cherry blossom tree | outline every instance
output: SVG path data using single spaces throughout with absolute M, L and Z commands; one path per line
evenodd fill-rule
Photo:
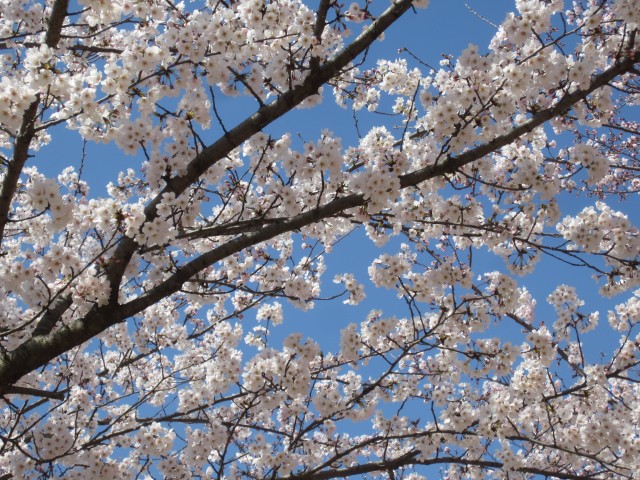
M 388 29 L 401 28 L 406 15 L 429 15 L 427 0 L 342 4 L 334 0 L 224 0 L 175 3 L 169 0 L 2 0 L 0 10 L 0 313 L 0 478 L 191 478 L 301 480 L 344 478 L 484 478 L 631 479 L 640 471 L 640 269 L 640 234 L 625 206 L 637 201 L 640 182 L 638 0 L 517 0 L 488 45 L 470 45 L 458 57 L 446 56 L 436 65 L 409 45 L 394 58 L 372 59 L 367 53 Z M 131 160 L 103 193 L 93 193 L 87 172 L 98 160 L 89 157 L 50 175 L 47 145 L 73 138 L 87 145 L 113 144 Z M 320 102 L 336 102 L 347 116 L 369 117 L 376 126 L 349 139 L 325 130 L 309 141 L 271 125 L 301 107 L 311 116 Z M 295 332 L 303 313 L 328 296 L 343 306 L 345 322 L 333 349 Z M 593 311 L 572 285 L 557 284 L 547 298 L 536 298 L 526 286 L 547 264 L 592 277 L 605 308 Z M 325 279 L 334 244 L 353 232 L 379 248 L 365 280 L 350 271 Z M 400 305 L 389 315 L 384 304 L 360 317 L 354 309 L 374 287 L 393 291 Z M 619 344 L 594 363 L 588 359 L 592 330 L 619 337 Z M 253 110 L 234 126 L 225 121 L 230 96 Z M 492 271 L 477 265 L 478 255 L 494 259 Z M 538 313 L 545 302 L 553 316 Z

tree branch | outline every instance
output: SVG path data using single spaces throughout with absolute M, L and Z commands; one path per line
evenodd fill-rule
M 4 233 L 6 225 L 9 221 L 9 213 L 12 200 L 17 188 L 17 184 L 24 165 L 29 156 L 29 147 L 35 133 L 34 125 L 37 112 L 39 105 L 39 97 L 37 97 L 24 112 L 22 123 L 19 131 L 14 143 L 13 156 L 7 167 L 0 191 L 0 245 L 4 238 Z
M 29 157 L 29 147 L 35 135 L 35 123 L 41 96 L 37 95 L 35 99 L 24 112 L 21 126 L 14 143 L 13 155 L 8 167 L 0 189 L 0 246 L 4 238 L 4 231 L 9 218 L 10 206 L 17 187 L 18 180 L 25 163 Z M 66 16 L 69 0 L 56 0 L 53 6 L 46 35 L 46 44 L 52 48 L 56 47 L 61 35 L 62 25 Z
M 12 386 L 7 388 L 5 394 L 12 394 L 34 396 L 51 399 L 64 400 L 65 396 L 65 391 L 52 392 L 28 387 L 16 386 Z
M 239 124 L 205 149 L 190 162 L 184 175 L 174 177 L 168 180 L 166 186 L 145 208 L 146 222 L 156 217 L 156 209 L 165 193 L 173 193 L 177 198 L 213 165 L 266 126 L 282 116 L 316 93 L 322 85 L 337 75 L 354 59 L 363 52 L 390 26 L 411 7 L 412 0 L 400 0 L 393 4 L 375 21 L 349 45 L 306 78 L 301 84 L 279 96 L 277 100 L 259 109 L 251 116 Z M 107 270 L 107 274 L 112 288 L 111 292 L 114 305 L 117 298 L 117 293 L 124 270 L 138 246 L 132 239 L 125 237 L 112 256 L 112 260 Z
M 52 48 L 56 48 L 61 35 L 62 27 L 67 14 L 69 0 L 56 0 L 52 8 L 51 15 L 49 19 L 47 33 L 46 32 L 45 43 Z
M 304 473 L 281 478 L 277 480 L 328 480 L 336 478 L 343 478 L 390 470 L 417 465 L 428 466 L 442 464 L 453 464 L 475 466 L 487 469 L 500 469 L 504 466 L 502 462 L 477 459 L 468 459 L 450 456 L 440 456 L 430 459 L 418 460 L 419 452 L 414 450 L 395 459 L 384 461 L 359 464 L 355 466 L 344 468 L 336 468 L 308 474 Z M 545 476 L 545 478 L 555 478 L 565 480 L 583 480 L 587 478 L 596 480 L 600 477 L 592 476 L 577 475 L 566 472 L 555 472 L 550 470 L 528 467 L 515 468 L 515 471 L 519 472 Z
M 64 313 L 72 304 L 72 299 L 70 295 L 58 297 L 52 304 L 51 307 L 46 310 L 42 317 L 38 322 L 31 336 L 36 336 L 49 334 L 53 329 L 55 325 Z

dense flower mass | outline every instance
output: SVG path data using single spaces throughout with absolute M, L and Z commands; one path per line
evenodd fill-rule
M 428 0 L 360 1 L 247 0 L 174 2 L 157 0 L 0 0 L 0 479 L 181 478 L 312 480 L 336 478 L 443 479 L 637 479 L 640 471 L 640 236 L 636 204 L 640 185 L 640 0 L 517 0 L 497 23 L 468 7 L 477 20 L 495 29 L 488 45 L 469 43 L 459 55 L 423 58 L 422 46 L 401 45 L 395 58 L 373 58 L 386 31 L 401 28 L 406 14 L 429 15 Z M 320 106 L 355 122 L 357 136 L 350 137 L 332 117 L 311 137 L 280 118 L 316 118 Z M 331 300 L 337 304 L 320 327 L 305 319 Z M 360 244 L 343 258 L 338 251 L 355 237 Z M 350 271 L 357 259 L 369 267 Z

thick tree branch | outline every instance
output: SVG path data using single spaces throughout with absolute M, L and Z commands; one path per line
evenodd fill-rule
M 632 70 L 639 59 L 640 51 L 635 55 L 630 55 L 594 77 L 588 88 L 583 90 L 579 89 L 566 95 L 554 105 L 537 113 L 524 123 L 514 128 L 506 134 L 499 136 L 487 143 L 471 149 L 457 156 L 448 156 L 443 162 L 434 164 L 401 177 L 402 188 L 414 185 L 440 174 L 452 173 L 464 166 L 509 144 L 550 120 L 565 113 L 593 92 L 609 83 L 617 77 Z
M 377 462 L 359 464 L 359 465 L 340 469 L 340 468 L 333 469 L 307 474 L 294 475 L 280 479 L 283 480 L 327 480 L 335 478 L 344 478 L 357 475 L 363 475 L 367 473 L 378 472 L 392 469 L 396 469 L 416 463 L 416 458 L 420 452 L 413 450 L 395 459 Z
M 331 0 L 321 0 L 318 9 L 316 13 L 316 22 L 314 28 L 314 36 L 319 44 L 322 40 L 322 34 L 326 25 L 326 17 L 329 9 L 331 5 Z M 310 62 L 310 70 L 314 76 L 320 64 L 319 58 L 313 57 Z
M 16 191 L 19 178 L 25 163 L 29 157 L 29 147 L 35 133 L 34 125 L 40 101 L 38 96 L 29 106 L 25 111 L 20 129 L 17 136 L 14 141 L 13 155 L 7 167 L 0 191 L 0 245 L 4 239 L 5 227 L 9 220 L 9 215 L 11 203 L 14 195 Z
M 346 478 L 364 474 L 391 470 L 418 465 L 427 466 L 443 464 L 452 464 L 474 466 L 489 469 L 502 469 L 504 465 L 500 462 L 477 459 L 469 459 L 451 456 L 439 456 L 429 459 L 418 459 L 419 452 L 414 450 L 394 459 L 379 462 L 363 463 L 355 466 L 343 468 L 336 468 L 313 473 L 294 475 L 283 477 L 278 480 L 329 480 L 337 478 Z M 587 477 L 564 472 L 528 467 L 516 468 L 517 472 L 541 475 L 547 478 L 553 478 L 565 480 L 583 480 L 587 479 L 598 480 L 598 476 L 591 476 Z
M 56 0 L 52 8 L 51 15 L 49 19 L 45 42 L 50 48 L 56 48 L 59 40 L 61 37 L 62 27 L 67 14 L 69 0 Z
M 49 334 L 53 329 L 55 325 L 64 313 L 72 304 L 72 299 L 70 295 L 58 297 L 44 313 L 42 317 L 38 322 L 31 336 L 36 336 Z
M 38 389 L 26 387 L 15 386 L 11 386 L 6 390 L 6 394 L 11 394 L 33 396 L 51 399 L 64 400 L 65 396 L 65 391 L 46 391 Z
M 9 215 L 11 203 L 17 188 L 18 181 L 23 168 L 29 156 L 29 149 L 35 135 L 35 123 L 40 103 L 39 94 L 24 112 L 20 129 L 14 141 L 14 149 L 12 158 L 7 168 L 0 190 L 0 245 L 3 241 L 6 224 L 9 220 Z M 62 25 L 66 16 L 68 5 L 68 0 L 56 0 L 53 6 L 46 35 L 46 44 L 52 48 L 56 47 L 61 35 Z

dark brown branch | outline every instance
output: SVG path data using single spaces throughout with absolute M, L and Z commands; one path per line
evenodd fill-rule
M 434 458 L 422 460 L 418 459 L 419 452 L 413 450 L 395 459 L 377 462 L 365 463 L 350 467 L 331 469 L 313 473 L 292 475 L 278 480 L 326 480 L 363 475 L 368 473 L 379 472 L 417 465 L 425 466 L 443 464 L 453 464 L 475 466 L 487 469 L 500 469 L 504 466 L 501 462 L 476 459 L 468 459 L 450 456 L 439 456 Z M 519 472 L 545 476 L 545 478 L 553 478 L 565 480 L 584 480 L 588 479 L 597 480 L 599 477 L 593 475 L 587 476 L 569 473 L 529 467 L 522 467 L 515 470 Z
M 578 90 L 567 94 L 554 105 L 535 114 L 529 120 L 514 128 L 509 133 L 499 136 L 487 143 L 471 149 L 457 156 L 448 156 L 443 163 L 431 165 L 405 175 L 401 177 L 401 186 L 405 188 L 420 183 L 437 175 L 448 173 L 453 173 L 460 168 L 511 143 L 520 137 L 531 132 L 536 128 L 555 117 L 559 116 L 570 110 L 572 106 L 583 100 L 594 91 L 606 85 L 620 75 L 629 72 L 638 60 L 639 51 L 638 55 L 627 57 L 594 77 L 589 87 L 584 90 Z
M 22 124 L 18 134 L 14 142 L 14 149 L 12 158 L 7 167 L 0 191 L 0 245 L 4 237 L 4 232 L 6 225 L 9 221 L 10 205 L 17 188 L 17 183 L 25 163 L 29 157 L 29 147 L 35 133 L 34 128 L 34 124 L 39 104 L 39 98 L 35 99 L 24 112 Z
M 395 459 L 378 462 L 366 463 L 360 464 L 356 466 L 344 468 L 339 468 L 307 474 L 292 475 L 279 480 L 327 480 L 335 478 L 342 478 L 369 473 L 401 468 L 401 467 L 411 465 L 417 462 L 418 451 L 413 450 Z
M 36 389 L 35 388 L 16 386 L 12 386 L 7 388 L 5 394 L 12 394 L 34 396 L 51 399 L 60 400 L 64 400 L 65 396 L 65 392 L 63 391 L 55 392 Z
M 56 48 L 61 35 L 62 27 L 67 14 L 69 0 L 56 0 L 52 8 L 50 19 L 49 17 L 48 27 L 45 39 L 45 43 L 52 48 Z
M 77 44 L 69 47 L 70 50 L 75 51 L 80 51 L 92 53 L 109 53 L 122 54 L 124 50 L 110 47 L 100 47 L 98 46 Z
M 322 39 L 322 34 L 326 25 L 326 17 L 329 9 L 331 5 L 331 0 L 321 0 L 316 15 L 316 22 L 314 26 L 314 35 L 318 43 L 320 43 Z M 310 62 L 310 70 L 315 74 L 320 64 L 319 58 L 313 57 Z
M 65 296 L 61 297 L 58 297 L 46 311 L 38 322 L 31 336 L 47 335 L 52 331 L 55 325 L 67 309 L 71 306 L 72 302 L 71 296 Z
M 0 190 L 0 245 L 4 238 L 4 231 L 9 219 L 10 206 L 17 187 L 18 179 L 29 156 L 29 147 L 35 135 L 35 123 L 40 103 L 39 94 L 24 112 L 20 129 L 14 141 L 14 149 L 12 158 L 8 165 Z M 46 35 L 46 43 L 49 47 L 56 48 L 61 35 L 62 25 L 66 16 L 68 5 L 68 0 L 56 0 L 53 6 Z

